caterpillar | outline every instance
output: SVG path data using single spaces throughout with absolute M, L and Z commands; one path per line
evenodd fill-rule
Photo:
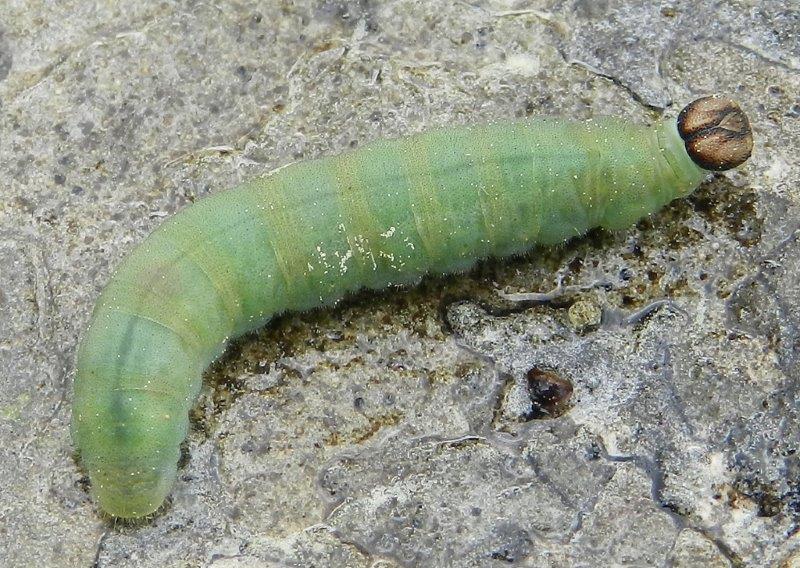
M 613 230 L 628 226 L 674 199 L 688 195 L 711 170 L 726 170 L 742 164 L 751 154 L 753 139 L 747 116 L 733 100 L 713 95 L 693 101 L 674 118 L 649 127 L 611 118 L 577 122 L 548 117 L 435 130 L 404 138 L 376 141 L 348 153 L 294 164 L 197 202 L 159 226 L 121 263 L 99 297 L 77 353 L 71 429 L 77 453 L 91 481 L 91 492 L 102 510 L 113 517 L 132 518 L 149 515 L 160 507 L 175 481 L 180 445 L 187 435 L 188 413 L 200 391 L 202 371 L 223 352 L 227 341 L 260 326 L 278 313 L 327 305 L 358 289 L 414 284 L 426 273 L 448 273 L 467 269 L 479 259 L 519 254 L 536 245 L 558 244 L 598 226 Z

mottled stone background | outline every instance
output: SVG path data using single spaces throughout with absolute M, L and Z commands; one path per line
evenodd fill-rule
M 0 5 L 0 505 L 0 564 L 12 566 L 592 566 L 798 566 L 800 562 L 800 418 L 798 411 L 800 324 L 800 10 L 785 0 L 674 1 L 616 0 L 375 0 L 219 1 L 4 0 Z M 197 199 L 279 166 L 434 126 L 528 115 L 559 114 L 582 118 L 614 113 L 644 123 L 712 91 L 734 95 L 751 116 L 757 144 L 752 160 L 740 170 L 714 176 L 695 194 L 623 233 L 592 233 L 557 250 L 537 250 L 527 258 L 485 263 L 467 275 L 426 280 L 417 290 L 361 294 L 333 309 L 286 317 L 236 343 L 208 375 L 172 498 L 161 514 L 138 526 L 115 525 L 101 517 L 87 496 L 87 479 L 74 462 L 68 429 L 75 345 L 112 266 L 164 218 Z M 546 405 L 548 381 L 572 383 L 573 395 L 560 417 Z M 514 303 L 497 293 L 553 292 Z

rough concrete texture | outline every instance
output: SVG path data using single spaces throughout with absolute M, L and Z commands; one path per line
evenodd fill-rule
M 798 403 L 800 326 L 800 11 L 783 0 L 688 1 L 580 0 L 159 1 L 6 0 L 0 4 L 0 466 L 0 563 L 11 566 L 552 566 L 797 566 L 800 561 L 800 480 Z M 143 523 L 125 525 L 102 518 L 88 498 L 86 478 L 74 461 L 68 429 L 74 350 L 95 299 L 115 264 L 159 222 L 192 201 L 284 164 L 439 125 L 536 114 L 560 114 L 581 118 L 609 114 L 647 122 L 711 91 L 732 94 L 747 109 L 757 138 L 754 156 L 741 170 L 714 176 L 694 195 L 620 234 L 596 232 L 556 250 L 538 250 L 526 258 L 486 262 L 467 275 L 427 280 L 415 290 L 360 294 L 333 309 L 286 317 L 236 343 L 208 374 L 172 497 L 163 511 Z

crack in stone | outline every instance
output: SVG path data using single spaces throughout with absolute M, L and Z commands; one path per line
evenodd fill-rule
M 598 438 L 599 456 L 612 463 L 631 463 L 646 475 L 651 482 L 651 500 L 662 510 L 667 513 L 677 529 L 691 529 L 701 534 L 715 545 L 720 552 L 731 564 L 735 568 L 742 568 L 746 565 L 736 552 L 720 537 L 715 536 L 711 529 L 706 528 L 693 521 L 665 500 L 662 494 L 665 487 L 665 478 L 663 469 L 659 459 L 636 454 L 626 455 L 617 455 L 609 454 L 602 436 Z

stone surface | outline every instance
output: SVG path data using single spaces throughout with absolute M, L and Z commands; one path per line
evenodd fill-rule
M 364 566 L 794 566 L 800 562 L 800 418 L 798 414 L 800 323 L 800 97 L 800 12 L 783 1 L 458 1 L 135 2 L 13 0 L 0 3 L 0 471 L 0 558 L 14 566 Z M 98 294 L 116 262 L 165 217 L 205 195 L 290 162 L 332 154 L 368 141 L 450 124 L 536 114 L 559 114 L 582 118 L 610 114 L 646 122 L 710 91 L 734 95 L 749 113 L 757 143 L 752 160 L 739 171 L 713 176 L 699 191 L 629 230 L 614 234 L 596 232 L 556 250 L 538 250 L 525 258 L 486 262 L 467 275 L 427 280 L 415 290 L 360 294 L 333 309 L 285 317 L 241 340 L 209 371 L 170 504 L 152 520 L 128 526 L 101 518 L 88 498 L 87 480 L 73 459 L 69 431 L 74 350 Z M 497 293 L 550 293 L 544 301 L 515 302 Z M 572 393 L 546 386 L 557 379 L 572 385 Z

